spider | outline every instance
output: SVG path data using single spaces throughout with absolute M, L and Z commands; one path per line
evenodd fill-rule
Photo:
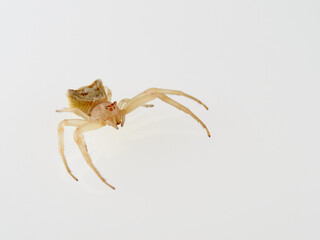
M 83 119 L 65 119 L 59 123 L 58 128 L 59 151 L 66 169 L 71 176 L 77 181 L 79 180 L 72 174 L 65 157 L 64 150 L 64 126 L 72 126 L 77 127 L 74 133 L 74 139 L 87 163 L 101 180 L 108 186 L 115 190 L 115 188 L 107 182 L 94 165 L 89 155 L 83 133 L 100 128 L 106 125 L 108 125 L 118 129 L 118 125 L 124 126 L 125 120 L 125 116 L 136 109 L 141 106 L 148 107 L 152 107 L 154 106 L 146 103 L 157 98 L 177 108 L 190 115 L 204 127 L 209 137 L 210 137 L 210 132 L 204 123 L 194 114 L 187 108 L 174 100 L 167 96 L 167 94 L 185 96 L 197 102 L 202 105 L 208 110 L 208 107 L 199 100 L 181 91 L 155 88 L 150 88 L 130 99 L 126 98 L 122 100 L 118 103 L 111 100 L 112 95 L 111 90 L 103 85 L 102 81 L 98 79 L 91 84 L 92 85 L 82 87 L 76 90 L 69 89 L 67 93 L 70 108 L 64 108 L 55 112 L 72 112 Z

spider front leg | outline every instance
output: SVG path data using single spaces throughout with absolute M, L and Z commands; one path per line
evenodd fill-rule
M 79 180 L 72 174 L 70 169 L 67 163 L 64 153 L 64 127 L 67 126 L 72 126 L 79 127 L 87 122 L 86 120 L 78 119 L 68 119 L 61 121 L 58 126 L 58 137 L 59 151 L 66 169 L 67 169 L 68 173 L 77 181 Z
M 79 148 L 87 163 L 100 179 L 108 186 L 113 189 L 115 189 L 115 187 L 114 187 L 107 182 L 102 176 L 94 165 L 92 161 L 88 152 L 87 147 L 85 142 L 83 133 L 86 132 L 100 128 L 106 125 L 106 123 L 104 123 L 96 121 L 91 121 L 77 128 L 74 132 L 74 139 L 76 143 L 77 143 Z
M 198 99 L 190 95 L 183 92 L 183 91 L 167 89 L 155 88 L 150 88 L 131 99 L 134 100 L 143 96 L 154 93 L 155 92 L 164 94 L 168 94 L 175 95 L 184 96 L 193 100 L 197 102 L 202 105 L 208 110 L 208 107 Z
M 130 101 L 132 99 L 126 98 L 124 99 L 122 99 L 118 104 L 118 106 L 121 110 L 123 106 L 124 105 Z M 152 104 L 145 104 L 141 106 L 146 107 L 148 108 L 149 107 L 154 107 L 154 105 Z
M 192 112 L 186 107 L 172 99 L 165 94 L 168 94 L 181 95 L 192 99 L 196 101 L 202 105 L 207 109 L 208 109 L 206 105 L 205 105 L 199 100 L 191 96 L 180 91 L 174 90 L 163 89 L 151 88 L 131 99 L 123 108 L 124 115 L 125 114 L 127 114 L 139 107 L 152 100 L 156 98 L 157 98 L 165 102 L 190 115 L 196 120 L 204 127 L 206 131 L 208 136 L 210 137 L 211 135 L 208 129 L 204 123 Z

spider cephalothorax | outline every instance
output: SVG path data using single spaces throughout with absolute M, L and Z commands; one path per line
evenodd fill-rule
M 64 153 L 64 126 L 73 126 L 77 127 L 74 133 L 74 139 L 88 164 L 103 182 L 110 187 L 114 189 L 102 176 L 93 164 L 91 159 L 88 153 L 83 133 L 89 131 L 97 129 L 107 125 L 111 126 L 118 129 L 118 125 L 124 126 L 125 116 L 140 106 L 149 107 L 154 106 L 145 103 L 157 98 L 177 108 L 190 115 L 202 125 L 207 132 L 207 134 L 210 138 L 210 133 L 205 124 L 187 108 L 174 100 L 167 96 L 167 94 L 184 96 L 194 100 L 208 109 L 201 101 L 181 91 L 155 88 L 151 88 L 130 99 L 122 99 L 119 103 L 111 101 L 112 95 L 111 90 L 103 86 L 102 80 L 96 80 L 91 85 L 82 87 L 76 90 L 69 89 L 67 93 L 70 108 L 65 108 L 61 110 L 57 110 L 57 112 L 72 112 L 81 117 L 83 119 L 67 119 L 60 122 L 58 126 L 59 142 L 59 150 L 65 166 L 69 174 L 76 180 L 79 181 L 71 172 L 68 166 Z

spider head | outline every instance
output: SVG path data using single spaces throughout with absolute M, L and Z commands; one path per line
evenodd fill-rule
M 121 111 L 118 106 L 117 103 L 118 102 L 109 103 L 111 102 L 104 102 L 99 104 L 92 109 L 91 115 L 91 119 L 102 120 L 106 121 L 108 120 L 117 124 L 121 123 L 122 115 Z
M 119 110 L 118 105 L 117 107 L 117 102 L 116 101 L 111 104 L 105 105 L 105 108 L 106 110 L 111 112 Z

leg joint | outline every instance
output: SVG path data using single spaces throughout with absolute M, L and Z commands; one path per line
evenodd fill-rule
M 75 130 L 73 134 L 74 141 L 78 144 L 80 142 L 82 135 L 82 134 L 79 128 Z
M 157 88 L 150 88 L 146 90 L 145 93 L 152 94 L 156 93 L 158 90 Z

